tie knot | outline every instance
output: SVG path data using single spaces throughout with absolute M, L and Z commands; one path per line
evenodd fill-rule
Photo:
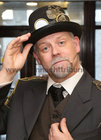
M 49 93 L 50 93 L 55 104 L 55 105 L 62 101 L 64 98 L 62 93 L 64 93 L 62 92 L 66 90 L 59 84 L 60 85 L 52 85 L 49 89 Z

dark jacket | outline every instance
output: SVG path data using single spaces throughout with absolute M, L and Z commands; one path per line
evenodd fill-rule
M 7 119 L 8 107 L 4 105 L 5 100 L 6 102 L 8 92 L 10 88 L 11 85 L 10 84 L 6 86 L 5 86 L 2 88 L 0 88 L 0 134 L 2 134 L 6 133 L 7 123 Z
M 100 130 L 101 118 L 101 90 L 100 90 L 98 82 L 96 81 L 85 71 L 82 77 L 73 91 L 73 92 L 68 101 L 65 108 L 64 107 L 64 112 L 61 117 L 66 117 L 67 119 L 67 126 L 69 130 L 69 131 L 75 140 L 90 140 L 90 136 L 92 140 L 96 135 L 96 138 L 98 138 L 100 133 L 95 132 Z M 8 124 L 7 136 L 7 140 L 28 140 L 29 137 L 37 119 L 45 99 L 46 95 L 46 93 L 47 81 L 42 79 L 33 79 L 29 80 L 20 80 L 16 88 L 14 96 L 9 113 Z M 96 139 L 96 140 L 100 140 L 98 139 Z

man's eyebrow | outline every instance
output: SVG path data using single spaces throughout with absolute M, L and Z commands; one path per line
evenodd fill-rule
M 38 44 L 37 42 L 37 46 L 39 46 L 46 43 L 47 42 L 42 42 Z
M 57 39 L 66 38 L 68 37 L 64 35 L 61 36 L 57 37 Z
M 39 46 L 43 44 L 44 44 L 48 43 L 44 41 L 40 43 L 37 43 L 37 46 Z M 66 36 L 62 35 L 60 37 L 59 35 L 56 39 L 66 38 Z

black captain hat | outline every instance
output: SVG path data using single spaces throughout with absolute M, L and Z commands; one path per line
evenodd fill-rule
M 46 6 L 39 8 L 32 13 L 29 18 L 29 27 L 31 34 L 31 36 L 28 41 L 29 42 L 34 44 L 39 40 L 44 37 L 53 33 L 64 31 L 72 32 L 75 35 L 73 36 L 78 36 L 79 38 L 81 37 L 81 33 L 82 33 L 81 27 L 78 23 L 72 22 L 70 21 L 69 17 L 65 14 L 64 10 L 60 6 L 54 5 L 49 5 L 51 6 Z

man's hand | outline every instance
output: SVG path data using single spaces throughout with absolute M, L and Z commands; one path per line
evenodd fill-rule
M 8 45 L 4 55 L 2 68 L 0 72 L 0 83 L 2 83 L 12 81 L 15 75 L 18 71 L 19 70 L 24 66 L 26 59 L 31 47 L 32 47 L 32 44 L 31 43 L 26 45 L 23 50 L 21 54 L 21 49 L 22 43 L 28 40 L 31 34 L 29 33 L 26 34 L 21 36 L 20 36 L 11 41 Z
M 68 130 L 66 124 L 66 120 L 67 119 L 63 118 L 60 123 L 60 127 L 62 131 L 63 132 L 60 131 L 58 127 L 59 125 L 59 123 L 56 123 L 52 124 L 50 129 L 49 136 L 49 140 L 73 140 L 73 139 Z

